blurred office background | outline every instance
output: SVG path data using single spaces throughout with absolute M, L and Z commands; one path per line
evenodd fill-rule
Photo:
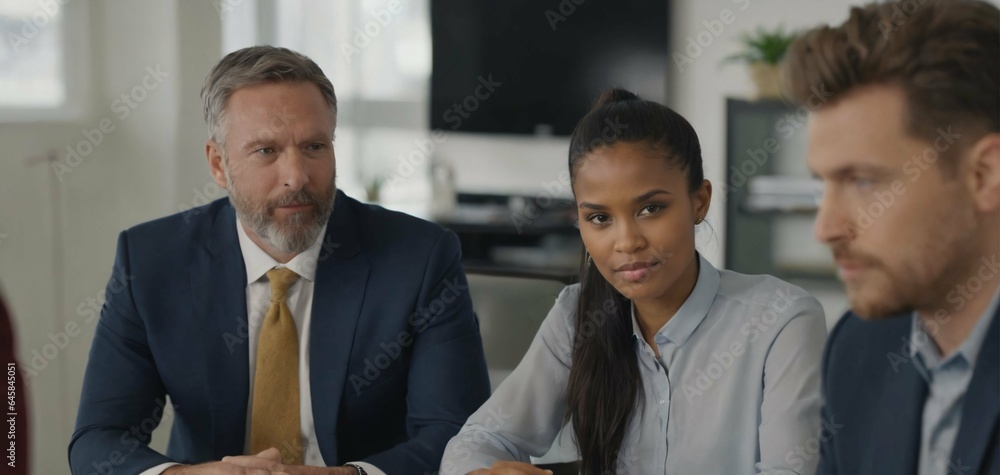
M 839 0 L 544 0 L 497 2 L 450 0 L 2 0 L 0 8 L 0 287 L 14 318 L 20 364 L 29 370 L 34 473 L 68 473 L 65 450 L 72 432 L 87 355 L 113 259 L 117 234 L 132 225 L 201 205 L 225 195 L 208 176 L 204 152 L 206 135 L 199 92 L 207 72 L 226 52 L 263 42 L 292 48 L 312 57 L 333 80 L 341 107 L 336 145 L 339 187 L 352 196 L 440 222 L 460 234 L 495 386 L 516 364 L 558 292 L 573 276 L 580 252 L 566 178 L 567 122 L 584 113 L 595 90 L 618 84 L 670 105 L 691 122 L 701 138 L 706 175 L 716 186 L 709 222 L 698 234 L 700 251 L 717 266 L 745 272 L 775 274 L 809 288 L 823 301 L 831 325 L 847 306 L 826 250 L 813 241 L 811 226 L 814 214 L 803 157 L 806 129 L 794 116 L 800 109 L 777 98 L 761 98 L 746 64 L 721 64 L 724 58 L 741 50 L 739 34 L 784 26 L 789 32 L 845 19 L 855 1 Z M 169 411 L 154 438 L 156 447 L 164 448 L 171 417 Z M 552 100 L 545 104 L 525 86 L 534 84 Z M 465 115 L 448 115 L 449 104 L 462 104 Z M 559 62 L 548 61 L 553 49 L 566 52 Z

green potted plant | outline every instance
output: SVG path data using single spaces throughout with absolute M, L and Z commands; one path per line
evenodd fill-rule
M 742 51 L 733 54 L 723 59 L 723 64 L 734 62 L 742 62 L 748 64 L 751 78 L 756 85 L 758 98 L 780 98 L 780 65 L 789 46 L 798 36 L 794 33 L 785 31 L 784 26 L 779 26 L 775 29 L 770 31 L 760 26 L 755 33 L 744 32 L 740 37 L 740 41 L 743 45 Z

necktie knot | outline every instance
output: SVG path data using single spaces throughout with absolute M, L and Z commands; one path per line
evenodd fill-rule
M 275 268 L 268 271 L 266 274 L 270 282 L 271 290 L 271 302 L 284 302 L 289 288 L 299 277 L 295 272 L 287 268 Z

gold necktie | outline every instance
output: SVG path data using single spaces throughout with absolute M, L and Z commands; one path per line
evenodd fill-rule
M 302 449 L 300 429 L 300 406 L 298 356 L 298 341 L 296 326 L 286 301 L 286 294 L 289 287 L 299 276 L 287 268 L 276 268 L 266 272 L 271 288 L 271 298 L 267 313 L 261 326 L 258 337 L 251 422 L 251 454 L 256 454 L 271 447 L 279 448 L 284 464 L 302 464 Z

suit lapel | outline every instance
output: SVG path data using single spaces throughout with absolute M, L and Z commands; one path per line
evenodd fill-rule
M 916 474 L 919 461 L 922 413 L 928 390 L 925 382 L 916 370 L 912 362 L 897 367 L 898 372 L 882 358 L 874 364 L 885 364 L 886 370 L 883 379 L 885 384 L 878 406 L 880 413 L 872 428 L 867 464 L 862 473 L 873 474 Z M 900 317 L 900 322 L 892 322 L 899 326 L 900 331 L 892 332 L 895 336 L 892 345 L 901 340 L 897 337 L 909 338 L 910 317 Z
M 1000 360 L 1000 331 L 998 327 L 1000 320 L 1000 309 L 993 316 L 986 333 L 963 404 L 961 424 L 950 459 L 952 465 L 962 473 L 979 473 L 986 460 L 985 456 L 989 450 L 996 451 L 998 422 L 1000 418 L 1000 370 L 997 365 Z
M 322 249 L 319 254 L 311 321 L 309 357 L 310 361 L 310 382 L 315 428 L 319 446 L 325 463 L 331 465 L 342 463 L 337 452 L 337 423 L 356 327 L 361 313 L 370 267 L 367 255 L 362 251 L 358 228 L 360 223 L 355 214 L 355 207 L 360 205 L 338 191 L 336 207 L 328 226 Z
M 248 399 L 249 369 L 248 336 L 246 298 L 246 271 L 237 235 L 235 211 L 227 201 L 216 215 L 204 249 L 196 260 L 191 271 L 192 294 L 194 298 L 196 312 L 204 312 L 199 337 L 204 339 L 206 378 L 205 384 L 212 415 L 212 454 L 217 461 L 221 456 L 243 454 Z

